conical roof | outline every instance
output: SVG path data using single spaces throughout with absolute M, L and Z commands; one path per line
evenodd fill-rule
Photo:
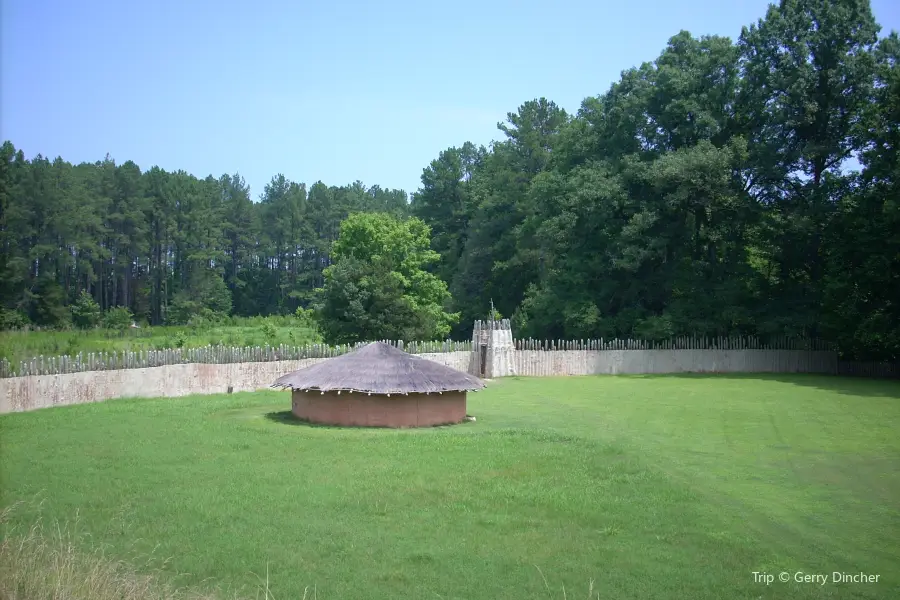
M 375 342 L 345 354 L 290 373 L 277 379 L 271 386 L 296 389 L 324 391 L 351 391 L 384 394 L 397 394 L 477 390 L 485 387 L 481 380 L 466 373 L 408 353 L 381 342 Z

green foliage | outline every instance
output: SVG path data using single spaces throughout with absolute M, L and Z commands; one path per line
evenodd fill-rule
M 176 294 L 166 312 L 166 324 L 177 325 L 198 324 L 202 322 L 216 322 L 231 311 L 231 294 L 222 278 L 217 276 L 211 271 L 204 271 L 194 278 L 190 288 Z
M 249 188 L 239 174 L 199 179 L 182 171 L 168 172 L 156 167 L 143 172 L 131 160 L 119 165 L 108 156 L 99 162 L 73 165 L 60 159 L 50 161 L 39 155 L 29 160 L 8 141 L 0 149 L 0 294 L 0 309 L 23 312 L 31 322 L 42 327 L 66 327 L 70 320 L 69 306 L 78 300 L 78 290 L 87 290 L 103 310 L 124 305 L 140 320 L 156 325 L 214 322 L 227 315 L 292 314 L 299 306 L 308 307 L 314 289 L 323 283 L 322 268 L 329 263 L 330 244 L 336 239 L 340 221 L 353 211 L 388 213 L 401 216 L 407 213 L 407 193 L 359 183 L 330 187 L 318 182 L 307 192 L 306 186 L 276 175 L 263 191 L 261 203 L 252 202 Z
M 870 359 L 886 356 L 900 357 L 900 282 L 896 275 L 900 270 L 900 144 L 900 40 L 895 33 L 880 42 L 876 54 L 876 100 L 867 110 L 861 136 L 867 143 L 861 157 L 865 169 L 838 205 L 836 217 L 830 225 L 829 236 L 832 241 L 827 248 L 824 297 L 825 312 L 824 329 L 836 340 L 847 355 Z
M 315 327 L 300 323 L 292 316 L 278 317 L 229 317 L 219 322 L 209 321 L 195 324 L 188 327 L 146 326 L 140 328 L 75 330 L 69 331 L 0 331 L 0 358 L 17 361 L 38 356 L 66 355 L 73 356 L 81 352 L 130 351 L 173 348 L 180 331 L 184 348 L 196 348 L 211 345 L 223 345 L 235 347 L 288 344 L 296 346 L 311 343 L 320 343 L 322 339 Z M 274 339 L 264 334 L 262 327 L 269 323 L 275 332 Z
M 676 33 L 656 60 L 626 70 L 604 95 L 586 99 L 573 119 L 544 99 L 527 102 L 497 127 L 507 138 L 470 161 L 472 145 L 447 149 L 425 171 L 411 207 L 435 232 L 431 246 L 442 255 L 441 276 L 448 281 L 464 327 L 487 313 L 490 299 L 511 318 L 518 335 L 545 338 L 636 336 L 657 339 L 680 335 L 799 335 L 837 340 L 848 357 L 900 359 L 900 318 L 896 277 L 896 210 L 890 199 L 897 197 L 897 48 L 896 35 L 880 40 L 868 0 L 799 0 L 770 6 L 764 18 L 744 31 L 736 44 L 724 37 Z M 858 175 L 847 172 L 845 161 L 855 153 L 864 167 Z
M 30 320 L 40 326 L 64 329 L 70 326 L 72 316 L 65 304 L 65 291 L 61 285 L 46 276 L 38 280 L 33 291 L 28 291 L 26 294 Z
M 263 334 L 269 345 L 271 345 L 275 342 L 277 332 L 274 326 L 270 323 L 264 323 L 261 329 Z
M 177 348 L 184 348 L 187 342 L 187 334 L 183 331 L 178 331 L 175 335 L 172 343 L 172 347 Z
M 0 331 L 14 329 L 24 327 L 29 324 L 28 318 L 21 311 L 2 308 L 0 308 Z
M 72 321 L 75 326 L 81 329 L 88 329 L 96 327 L 99 325 L 102 317 L 99 305 L 88 292 L 82 290 L 76 302 L 71 307 L 71 311 Z
M 103 324 L 106 328 L 120 331 L 128 329 L 132 324 L 134 318 L 130 310 L 126 307 L 113 307 L 107 311 L 103 316 Z
M 351 216 L 342 223 L 339 237 L 331 250 L 335 263 L 324 271 L 325 284 L 320 293 L 317 318 L 324 337 L 330 343 L 343 343 L 379 339 L 429 340 L 445 338 L 459 316 L 444 310 L 450 296 L 445 282 L 423 269 L 439 259 L 439 255 L 430 249 L 429 229 L 420 219 L 412 218 L 402 221 L 386 214 L 360 214 Z
M 199 303 L 190 299 L 186 293 L 175 297 L 171 305 L 167 308 L 165 320 L 167 325 L 184 325 L 188 323 L 192 317 L 200 313 L 201 307 Z
M 312 308 L 306 309 L 302 307 L 298 307 L 294 314 L 297 322 L 297 326 L 305 328 L 314 328 L 316 325 L 315 316 L 315 312 Z

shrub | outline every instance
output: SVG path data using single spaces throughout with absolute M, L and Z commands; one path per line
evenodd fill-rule
M 190 317 L 185 324 L 190 329 L 193 335 L 210 328 L 210 321 L 202 314 L 198 313 Z
M 109 329 L 118 330 L 125 330 L 129 328 L 133 322 L 133 316 L 130 310 L 125 307 L 115 307 L 110 309 L 104 314 L 103 319 L 104 326 Z
M 274 344 L 277 333 L 275 326 L 269 322 L 267 322 L 262 325 L 261 331 L 268 344 Z
M 669 339 L 673 336 L 675 332 L 671 317 L 670 315 L 665 314 L 660 316 L 650 316 L 640 320 L 636 323 L 634 331 L 635 335 L 643 339 L 658 341 Z
M 313 309 L 305 309 L 302 307 L 298 307 L 294 315 L 298 325 L 302 327 L 313 329 L 316 327 L 315 312 Z
M 185 332 L 179 331 L 176 335 L 173 344 L 174 348 L 182 348 L 186 345 L 187 339 Z
M 76 302 L 70 306 L 72 320 L 73 324 L 80 329 L 88 329 L 93 328 L 99 325 L 101 321 L 101 310 L 99 305 L 87 291 L 82 290 Z
M 67 340 L 63 354 L 73 356 L 77 354 L 79 350 L 80 346 L 80 340 L 76 337 L 72 336 Z
M 167 308 L 165 316 L 165 321 L 167 325 L 185 325 L 199 310 L 199 304 L 191 300 L 185 294 L 177 294 L 172 303 Z
M 24 327 L 28 325 L 29 321 L 26 315 L 19 311 L 2 308 L 0 308 L 0 330 L 6 330 Z

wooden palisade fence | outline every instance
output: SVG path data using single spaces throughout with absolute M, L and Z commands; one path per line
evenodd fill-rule
M 550 340 L 521 339 L 514 341 L 515 350 L 552 352 L 559 351 L 619 351 L 642 350 L 740 350 L 830 352 L 837 353 L 837 347 L 833 344 L 822 340 L 801 338 L 779 337 L 764 340 L 757 337 L 730 336 L 715 337 L 686 336 L 660 341 L 652 341 L 636 339 Z M 835 375 L 889 378 L 900 378 L 900 363 L 895 362 L 855 361 L 836 360 Z
M 79 372 L 156 367 L 168 365 L 198 363 L 219 364 L 278 361 L 333 357 L 344 354 L 369 342 L 361 342 L 354 344 L 333 345 L 320 344 L 243 347 L 211 346 L 197 348 L 88 353 L 82 353 L 72 356 L 41 356 L 15 363 L 0 359 L 0 378 L 35 375 L 49 375 Z M 813 339 L 781 338 L 764 340 L 754 337 L 733 337 L 680 337 L 662 341 L 652 341 L 635 339 L 553 340 L 520 339 L 513 342 L 514 350 L 551 352 L 560 351 L 703 350 L 783 350 L 836 352 L 836 348 L 828 342 Z M 900 377 L 900 367 L 897 363 L 837 361 L 837 374 L 876 377 Z M 384 342 L 413 354 L 457 352 L 470 352 L 474 349 L 472 341 L 410 342 L 382 340 Z
M 823 340 L 790 338 L 785 337 L 765 341 L 754 337 L 678 337 L 670 340 L 654 341 L 630 339 L 560 340 L 540 340 L 528 339 L 514 341 L 516 350 L 541 350 L 545 351 L 576 350 L 580 351 L 589 350 L 605 351 L 616 350 L 787 350 L 810 351 L 835 351 L 834 346 Z

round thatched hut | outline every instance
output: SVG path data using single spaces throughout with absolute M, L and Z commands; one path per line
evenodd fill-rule
M 403 428 L 442 425 L 462 422 L 466 416 L 466 395 L 468 391 L 482 389 L 485 385 L 477 378 L 460 371 L 403 351 L 381 342 L 375 342 L 353 351 L 280 377 L 272 386 L 292 389 L 292 412 L 297 418 L 320 424 Z

